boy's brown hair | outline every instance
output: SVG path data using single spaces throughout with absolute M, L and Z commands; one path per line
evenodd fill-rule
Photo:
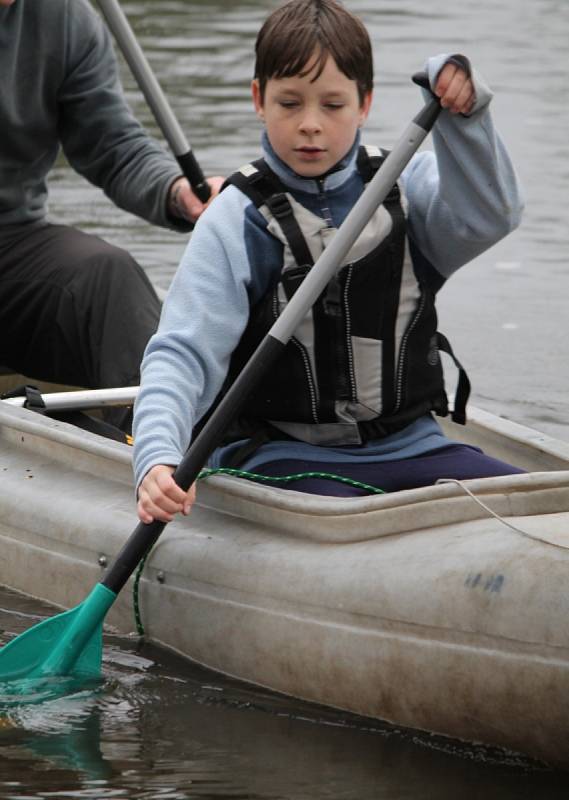
M 259 81 L 260 93 L 263 101 L 267 80 L 274 78 L 283 78 L 306 74 L 306 66 L 316 52 L 316 59 L 313 81 L 318 78 L 324 68 L 328 55 L 332 56 L 339 70 L 357 83 L 360 104 L 373 87 L 373 57 L 370 39 L 364 24 L 336 0 L 290 0 L 268 16 L 258 34 L 255 49 L 256 54 L 255 77 Z

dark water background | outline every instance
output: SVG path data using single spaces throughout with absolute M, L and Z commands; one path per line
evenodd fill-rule
M 86 693 L 0 717 L 0 800 L 52 798 L 206 798 L 403 800 L 498 798 L 569 798 L 569 778 L 478 748 L 458 748 L 428 736 L 402 732 L 285 699 L 226 680 L 126 638 L 110 638 L 106 652 L 103 684 L 98 694 Z M 527 208 L 521 229 L 461 271 L 440 295 L 441 328 L 447 332 L 472 376 L 476 405 L 569 440 L 567 400 L 569 386 L 567 300 L 569 293 L 569 56 L 569 3 L 565 0 L 513 0 L 472 2 L 349 0 L 346 5 L 361 16 L 369 27 L 376 53 L 376 97 L 365 140 L 389 147 L 422 102 L 409 77 L 431 53 L 465 52 L 496 91 L 492 111 L 524 184 Z M 257 155 L 260 129 L 251 110 L 249 91 L 254 36 L 265 14 L 277 4 L 264 0 L 241 2 L 125 1 L 124 7 L 206 174 L 226 174 Z M 131 250 L 158 286 L 167 287 L 184 247 L 184 237 L 152 227 L 116 210 L 101 194 L 75 175 L 62 162 L 52 177 L 51 217 L 79 225 Z M 49 611 L 37 602 L 0 590 L 0 641 L 23 630 Z M 123 70 L 127 95 L 136 112 L 151 130 L 157 130 L 128 72 Z

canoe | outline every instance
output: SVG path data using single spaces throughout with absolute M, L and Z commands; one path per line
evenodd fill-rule
M 351 499 L 327 498 L 286 491 L 227 476 L 214 476 L 200 482 L 197 504 L 191 515 L 170 524 L 148 559 L 137 592 L 147 638 L 215 671 L 295 697 L 414 729 L 510 750 L 566 768 L 569 762 L 569 444 L 473 408 L 467 429 L 448 429 L 454 437 L 482 446 L 486 451 L 524 467 L 529 473 Z M 23 409 L 0 402 L 0 583 L 63 608 L 82 601 L 136 524 L 130 448 Z M 130 633 L 134 628 L 132 581 L 123 591 L 107 619 L 116 630 Z

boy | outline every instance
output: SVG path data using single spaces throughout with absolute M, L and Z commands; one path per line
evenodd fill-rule
M 486 109 L 492 96 L 464 58 L 441 56 L 428 60 L 428 78 L 444 109 L 433 131 L 436 153 L 416 154 L 353 248 L 346 262 L 296 334 L 273 373 L 250 399 L 233 442 L 215 453 L 212 465 L 235 465 L 267 475 L 317 471 L 335 472 L 389 490 L 428 485 L 440 477 L 471 478 L 519 471 L 472 448 L 447 440 L 430 412 L 447 413 L 438 349 L 444 340 L 436 333 L 435 293 L 454 271 L 500 239 L 518 224 L 522 205 L 513 168 Z M 172 285 L 158 331 L 145 353 L 141 390 L 135 410 L 135 465 L 140 520 L 171 520 L 176 512 L 189 513 L 196 493 L 184 493 L 170 477 L 198 421 L 210 408 L 228 376 L 235 374 L 349 212 L 381 159 L 360 147 L 360 130 L 370 110 L 373 82 L 371 43 L 362 23 L 335 0 L 291 0 L 269 16 L 258 35 L 252 95 L 257 114 L 264 123 L 263 160 L 241 170 L 201 218 Z M 359 493 L 343 484 L 308 479 L 294 484 L 294 489 L 324 494 Z

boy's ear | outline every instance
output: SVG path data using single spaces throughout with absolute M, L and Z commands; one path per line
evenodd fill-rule
M 360 107 L 360 113 L 359 126 L 361 127 L 367 118 L 371 107 L 373 96 L 373 92 L 371 91 L 365 95 Z
M 264 112 L 262 99 L 261 94 L 260 85 L 258 79 L 253 79 L 251 85 L 251 89 L 254 106 L 258 117 L 264 122 Z

